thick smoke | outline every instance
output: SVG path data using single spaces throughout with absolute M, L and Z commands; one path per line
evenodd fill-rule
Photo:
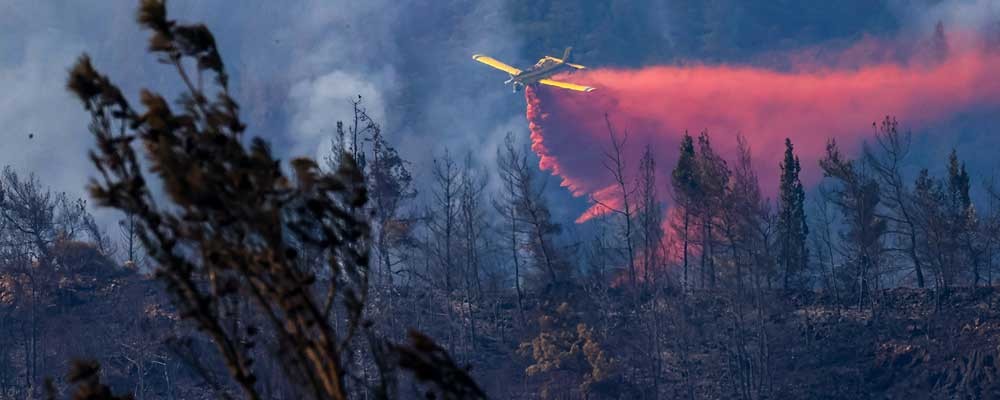
M 337 123 L 352 115 L 351 100 L 362 94 L 367 110 L 384 125 L 384 131 L 418 170 L 426 167 L 433 156 L 429 143 L 462 155 L 471 150 L 489 149 L 476 157 L 488 164 L 493 156 L 493 148 L 506 132 L 521 126 L 517 104 L 503 88 L 483 93 L 482 87 L 496 87 L 496 78 L 468 58 L 472 53 L 487 52 L 516 64 L 522 61 L 518 56 L 519 42 L 512 33 L 501 3 L 456 6 L 453 2 L 389 1 L 334 2 L 311 0 L 290 4 L 260 0 L 226 3 L 174 0 L 167 3 L 171 17 L 184 22 L 204 22 L 216 36 L 251 136 L 265 136 L 285 158 L 326 155 Z M 157 63 L 146 51 L 148 34 L 135 23 L 136 0 L 115 0 L 82 6 L 17 0 L 0 6 L 0 84 L 6 91 L 0 102 L 0 117 L 5 145 L 0 146 L 0 166 L 10 165 L 23 175 L 34 171 L 43 183 L 74 197 L 86 197 L 84 187 L 94 172 L 86 153 L 93 141 L 87 130 L 88 118 L 77 100 L 64 89 L 66 70 L 83 51 L 89 53 L 97 67 L 113 79 L 133 101 L 141 88 L 151 88 L 173 99 L 182 85 L 169 67 Z M 111 228 L 118 216 L 96 210 L 103 225 Z M 448 99 L 465 98 L 460 104 Z
M 822 177 L 816 162 L 824 153 L 827 141 L 833 137 L 848 152 L 855 151 L 873 132 L 873 122 L 893 114 L 908 127 L 917 127 L 943 120 L 968 109 L 1000 106 L 999 53 L 987 50 L 984 43 L 969 39 L 946 39 L 942 32 L 901 58 L 892 46 L 870 41 L 842 52 L 836 64 L 845 67 L 824 67 L 797 57 L 792 68 L 784 70 L 736 66 L 658 66 L 632 70 L 595 69 L 559 78 L 597 87 L 595 92 L 585 94 L 545 88 L 526 91 L 528 116 L 534 151 L 541 157 L 540 167 L 562 178 L 562 185 L 578 196 L 588 195 L 604 202 L 613 202 L 616 194 L 612 177 L 602 163 L 610 142 L 605 113 L 621 136 L 627 131 L 626 155 L 633 170 L 637 167 L 641 148 L 649 143 L 657 152 L 661 176 L 667 177 L 676 159 L 678 142 L 686 130 L 696 137 L 703 130 L 708 130 L 715 150 L 733 160 L 737 133 L 748 138 L 764 191 L 772 196 L 776 188 L 784 138 L 790 137 L 802 162 L 803 180 L 808 186 Z M 861 61 L 851 59 L 862 53 L 880 55 L 882 61 Z M 583 222 L 602 212 L 600 207 L 592 207 L 577 220 Z M 669 179 L 660 179 L 664 192 Z

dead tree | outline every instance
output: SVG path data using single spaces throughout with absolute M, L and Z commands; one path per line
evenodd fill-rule
M 0 271 L 19 293 L 15 299 L 19 311 L 13 316 L 21 326 L 22 361 L 25 369 L 21 386 L 28 394 L 41 387 L 41 380 L 48 372 L 49 365 L 44 354 L 46 347 L 45 312 L 57 285 L 55 274 L 57 266 L 55 248 L 62 241 L 77 239 L 88 231 L 88 224 L 94 224 L 82 200 L 73 201 L 64 193 L 53 192 L 44 187 L 34 175 L 22 176 L 6 166 L 0 174 L 0 250 L 2 267 Z
M 592 195 L 592 200 L 606 210 L 622 217 L 622 229 L 621 236 L 625 246 L 625 256 L 630 284 L 635 288 L 637 280 L 633 226 L 635 216 L 633 206 L 633 197 L 637 188 L 629 188 L 626 161 L 623 151 L 628 138 L 627 130 L 620 140 L 616 134 L 608 116 L 605 114 L 605 120 L 611 145 L 610 151 L 605 151 L 604 155 L 603 166 L 612 176 L 620 196 L 616 200 L 617 206 L 604 202 Z
M 877 151 L 868 146 L 864 147 L 864 159 L 872 168 L 883 189 L 887 212 L 885 217 L 890 223 L 889 233 L 903 239 L 903 251 L 910 260 L 916 277 L 918 287 L 925 288 L 925 282 L 923 260 L 918 253 L 918 223 L 913 204 L 913 195 L 905 183 L 901 169 L 909 153 L 910 143 L 910 134 L 899 132 L 897 119 L 886 116 L 875 132 Z
M 523 244 L 520 219 L 518 215 L 518 203 L 517 190 L 520 186 L 519 182 L 520 176 L 519 170 L 527 164 L 526 158 L 516 150 L 513 137 L 509 132 L 505 138 L 505 147 L 497 149 L 497 164 L 498 176 L 502 185 L 502 189 L 492 201 L 494 208 L 502 217 L 505 223 L 503 229 L 507 248 L 505 252 L 511 256 L 514 274 L 513 278 L 520 319 L 524 321 L 523 308 L 523 292 L 521 284 L 522 277 L 521 272 L 522 264 L 521 253 Z
M 637 193 L 639 197 L 637 207 L 637 223 L 641 237 L 642 253 L 642 271 L 644 283 L 652 283 L 660 278 L 663 265 L 666 259 L 666 249 L 663 243 L 664 238 L 663 225 L 663 214 L 664 210 L 660 201 L 657 185 L 657 166 L 652 146 L 646 145 L 639 166 L 639 174 L 636 180 Z
M 504 214 L 511 213 L 511 228 L 515 229 L 512 234 L 512 245 L 520 245 L 530 257 L 538 273 L 545 275 L 549 284 L 553 285 L 565 278 L 569 271 L 566 264 L 560 259 L 555 247 L 554 237 L 560 230 L 559 225 L 553 222 L 549 209 L 542 196 L 544 185 L 537 182 L 537 176 L 528 164 L 526 155 L 517 149 L 513 139 L 509 134 L 503 148 L 498 150 L 498 173 L 505 186 L 509 185 L 513 190 L 503 197 L 504 203 L 498 208 L 504 210 Z

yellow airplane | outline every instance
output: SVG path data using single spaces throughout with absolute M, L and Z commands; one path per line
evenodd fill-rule
M 548 78 L 557 73 L 575 69 L 584 69 L 584 66 L 567 62 L 572 48 L 566 49 L 561 59 L 549 56 L 544 57 L 528 70 L 523 71 L 488 56 L 477 54 L 471 58 L 477 61 L 508 73 L 510 77 L 504 84 L 512 84 L 514 92 L 527 85 L 540 84 L 589 93 L 595 89 L 591 87 L 553 80 Z

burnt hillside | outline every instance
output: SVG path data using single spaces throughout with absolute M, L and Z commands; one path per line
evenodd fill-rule
M 469 335 L 455 351 L 470 354 L 464 360 L 494 398 L 594 398 L 607 399 L 698 398 L 702 399 L 777 398 L 844 399 L 893 398 L 991 398 L 1000 394 L 1000 294 L 994 288 L 892 289 L 878 293 L 875 307 L 862 309 L 825 294 L 810 292 L 770 292 L 757 299 L 745 299 L 742 309 L 736 297 L 717 293 L 629 295 L 616 290 L 596 296 L 578 288 L 562 292 L 563 300 L 529 300 L 522 325 L 513 297 L 485 309 L 474 309 L 476 332 L 450 332 L 433 329 L 444 325 L 429 317 L 410 316 L 424 322 L 421 327 L 439 337 Z M 469 318 L 457 303 L 454 318 Z

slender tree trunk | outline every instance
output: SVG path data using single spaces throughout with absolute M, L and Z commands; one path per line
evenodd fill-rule
M 922 264 L 916 250 L 917 246 L 917 240 L 915 230 L 911 223 L 908 234 L 910 243 L 909 249 L 909 255 L 914 265 L 918 287 L 923 289 L 925 286 L 925 280 L 923 272 Z
M 688 291 L 690 286 L 689 277 L 689 210 L 685 207 L 684 215 L 683 240 L 683 279 L 682 288 L 684 292 Z

